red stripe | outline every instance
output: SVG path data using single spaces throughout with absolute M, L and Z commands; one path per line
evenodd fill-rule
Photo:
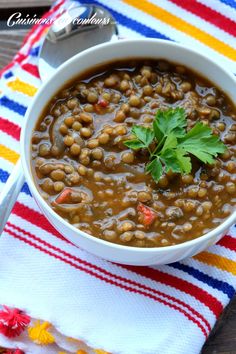
M 228 33 L 234 36 L 236 36 L 236 22 L 230 19 L 216 11 L 201 3 L 196 0 L 187 1 L 185 0 L 171 0 L 172 2 L 186 10 L 198 16 Z
M 136 273 L 143 276 L 153 280 L 173 287 L 194 297 L 205 305 L 218 317 L 222 311 L 223 307 L 221 303 L 214 297 L 210 294 L 196 286 L 186 281 L 179 278 L 159 271 L 152 268 L 146 267 L 139 267 L 120 265 L 118 265 Z M 43 215 L 23 205 L 18 202 L 16 202 L 13 212 L 14 213 L 32 223 L 37 226 L 42 228 L 47 231 L 51 233 L 57 237 L 65 241 L 69 242 L 68 240 L 64 239 L 62 235 L 59 234 Z
M 38 78 L 40 78 L 38 68 L 37 66 L 29 63 L 26 63 L 21 65 L 22 69 L 26 71 L 32 75 Z
M 233 251 L 236 251 L 236 239 L 229 235 L 227 235 L 223 237 L 217 244 Z
M 104 277 L 88 269 L 86 269 L 74 263 L 67 259 L 48 250 L 47 250 L 31 241 L 24 238 L 16 234 L 11 230 L 5 228 L 8 233 L 12 236 L 37 249 L 61 261 L 62 261 L 75 268 L 108 283 L 116 286 L 133 293 L 140 294 L 144 296 L 154 300 L 178 311 L 191 321 L 197 325 L 201 330 L 205 337 L 209 336 L 208 335 L 205 329 L 200 322 L 188 313 L 181 308 L 174 304 L 168 303 L 167 301 L 160 298 L 159 297 L 141 290 L 135 289 L 129 286 L 121 284 L 113 280 Z
M 20 52 L 18 52 L 15 57 L 14 62 L 20 63 L 27 58 L 27 55 Z
M 18 202 L 15 203 L 15 204 L 12 212 L 20 217 L 37 226 L 52 234 L 58 238 L 64 240 L 62 241 L 70 242 L 64 238 L 48 221 L 43 214 L 38 213 L 40 212 L 35 211 L 24 205 Z
M 110 272 L 103 268 L 97 266 L 73 255 L 59 248 L 54 246 L 43 240 L 31 233 L 9 222 L 7 224 L 18 231 L 24 234 L 24 235 L 28 235 L 30 238 L 43 244 L 43 245 L 63 254 L 63 255 L 72 259 L 84 265 L 103 273 L 108 276 L 127 283 L 152 292 L 158 295 L 160 295 L 181 305 L 188 309 L 190 311 L 204 322 L 210 333 L 211 327 L 208 321 L 198 312 L 190 306 L 184 302 L 174 297 L 164 293 L 140 283 L 136 282 L 132 280 L 118 275 Z
M 39 41 L 46 29 L 50 27 L 50 25 L 48 24 L 44 24 L 39 30 L 38 28 L 38 32 L 31 38 L 30 43 L 31 48 L 32 48 L 34 44 L 38 41 Z
M 118 265 L 131 271 L 150 279 L 172 287 L 183 292 L 192 296 L 209 308 L 217 318 L 223 310 L 222 304 L 214 297 L 210 294 L 204 290 L 189 282 L 172 275 L 159 271 L 159 270 L 147 267 L 130 266 L 122 265 Z
M 1 130 L 14 138 L 18 140 L 19 140 L 20 136 L 20 127 L 14 123 L 10 122 L 10 121 L 4 118 L 0 117 L 0 130 Z

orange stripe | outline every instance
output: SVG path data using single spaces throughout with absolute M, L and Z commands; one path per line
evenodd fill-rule
M 7 86 L 11 88 L 14 91 L 20 92 L 24 94 L 32 97 L 33 96 L 34 96 L 37 91 L 37 88 L 34 86 L 22 81 L 18 78 L 16 78 L 16 79 L 7 83 Z
M 19 157 L 19 154 L 5 146 L 1 144 L 0 145 L 0 157 L 1 157 L 15 164 L 17 161 Z
M 217 268 L 228 272 L 234 275 L 236 275 L 236 262 L 229 259 L 225 257 L 214 254 L 207 252 L 201 252 L 201 253 L 193 257 L 195 259 L 203 263 L 205 263 L 208 265 L 213 266 Z
M 216 51 L 233 60 L 236 60 L 236 50 L 227 44 L 217 39 L 213 36 L 200 29 L 180 18 L 174 15 L 168 11 L 158 6 L 153 4 L 146 0 L 124 0 L 122 1 L 140 10 L 169 25 L 174 28 L 187 34 L 193 37 Z

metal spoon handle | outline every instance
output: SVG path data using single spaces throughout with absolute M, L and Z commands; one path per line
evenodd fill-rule
M 0 195 L 0 235 L 1 235 L 13 207 L 24 182 L 24 177 L 23 170 L 22 168 L 20 159 L 19 159 L 13 170 L 6 183 Z

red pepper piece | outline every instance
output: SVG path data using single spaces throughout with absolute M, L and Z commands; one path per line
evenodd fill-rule
M 98 106 L 99 104 L 102 108 L 106 108 L 109 104 L 109 102 L 108 101 L 104 99 L 100 99 L 98 102 Z
M 95 112 L 99 114 L 103 112 L 103 108 L 106 108 L 109 104 L 109 102 L 107 100 L 101 99 L 97 102 L 99 103 L 94 104 L 94 108 Z
M 69 188 L 65 188 L 55 200 L 56 203 L 58 204 L 62 204 L 67 201 L 68 201 L 68 199 L 70 196 L 72 192 L 73 191 Z
M 96 113 L 101 114 L 102 111 L 102 107 L 97 103 L 95 104 L 94 105 L 94 109 Z
M 154 221 L 157 217 L 157 215 L 154 210 L 141 203 L 139 203 L 137 207 L 138 212 L 141 214 L 142 218 L 142 223 L 146 226 L 150 226 Z

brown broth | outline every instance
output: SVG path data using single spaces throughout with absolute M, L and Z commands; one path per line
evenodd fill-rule
M 42 196 L 59 215 L 76 227 L 94 236 L 111 242 L 140 247 L 152 247 L 173 245 L 193 239 L 207 233 L 225 220 L 234 209 L 236 198 L 236 155 L 235 151 L 236 133 L 236 108 L 227 96 L 211 82 L 183 66 L 160 60 L 135 60 L 113 62 L 87 71 L 70 82 L 55 95 L 46 106 L 35 128 L 32 139 L 32 166 L 36 183 Z M 133 152 L 122 143 L 129 138 L 131 128 L 134 124 L 151 125 L 157 110 L 171 107 L 184 107 L 187 113 L 189 130 L 199 120 L 209 125 L 228 147 L 228 151 L 217 158 L 215 165 L 205 165 L 193 158 L 193 169 L 190 175 L 182 176 L 178 174 L 168 173 L 157 184 L 145 171 L 145 165 L 149 158 L 144 150 Z M 155 221 L 148 227 L 144 225 L 140 205 L 148 207 L 155 216 Z M 68 195 L 62 204 L 59 199 L 69 187 Z

